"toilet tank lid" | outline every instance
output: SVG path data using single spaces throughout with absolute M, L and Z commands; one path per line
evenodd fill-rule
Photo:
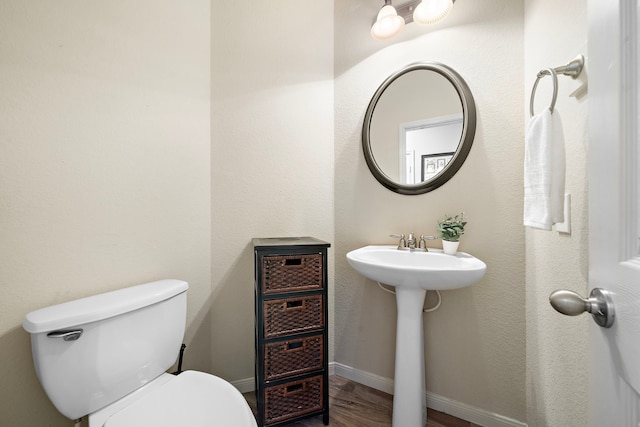
M 40 333 L 69 328 L 92 322 L 103 320 L 112 317 L 163 301 L 188 290 L 188 282 L 172 279 L 165 279 L 125 288 L 72 301 L 40 309 L 27 314 L 22 327 L 29 333 Z

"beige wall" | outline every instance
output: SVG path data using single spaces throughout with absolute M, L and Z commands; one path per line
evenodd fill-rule
M 346 263 L 345 252 L 366 244 L 392 242 L 389 233 L 433 233 L 441 215 L 464 211 L 470 221 L 461 248 L 488 262 L 487 277 L 469 289 L 444 292 L 441 310 L 425 315 L 428 391 L 535 426 L 584 426 L 586 323 L 583 318 L 558 320 L 545 299 L 554 287 L 586 290 L 585 100 L 567 97 L 580 84 L 561 79 L 558 108 L 564 119 L 567 142 L 567 187 L 573 198 L 573 235 L 567 236 L 522 229 L 522 147 L 529 91 L 538 68 L 561 64 L 586 49 L 585 0 L 557 3 L 550 0 L 485 0 L 456 2 L 455 11 L 443 24 L 427 30 L 412 24 L 394 42 L 374 42 L 367 33 L 380 5 L 369 0 L 322 2 L 315 0 L 210 4 L 206 2 L 110 2 L 98 5 L 75 0 L 22 2 L 9 0 L 0 4 L 0 176 L 0 376 L 0 425 L 69 425 L 44 396 L 33 371 L 28 336 L 20 326 L 25 313 L 50 304 L 163 277 L 180 277 L 190 282 L 186 367 L 214 372 L 236 382 L 253 376 L 253 277 L 251 237 L 311 235 L 330 241 L 331 347 L 336 362 L 388 379 L 393 378 L 395 315 L 394 298 L 354 272 Z M 418 59 L 438 61 L 454 67 L 469 84 L 479 110 L 476 140 L 465 165 L 449 183 L 431 193 L 410 197 L 389 192 L 372 178 L 362 157 L 360 137 L 363 115 L 371 95 L 387 75 Z
M 333 2 L 312 0 L 282 0 L 270 2 L 257 1 L 245 2 L 218 2 L 212 11 L 212 261 L 213 296 L 212 303 L 212 348 L 214 372 L 234 381 L 251 379 L 254 373 L 253 254 L 251 239 L 255 237 L 310 235 L 334 243 L 333 206 Z M 330 293 L 333 298 L 333 247 L 329 251 L 329 275 Z
M 210 370 L 210 324 L 206 302 L 210 294 L 210 140 L 209 1 L 124 1 L 90 2 L 75 0 L 22 2 L 9 0 L 0 3 L 0 220 L 0 426 L 67 426 L 71 423 L 53 408 L 37 381 L 33 368 L 28 334 L 20 327 L 25 314 L 41 307 L 100 292 L 167 277 L 184 279 L 190 283 L 187 341 L 189 367 Z
M 527 420 L 530 426 L 550 427 L 561 426 L 584 426 L 588 424 L 588 362 L 587 331 L 590 320 L 583 316 L 573 318 L 559 315 L 549 306 L 548 296 L 555 289 L 568 289 L 587 295 L 588 245 L 586 148 L 588 96 L 570 97 L 571 93 L 582 87 L 588 76 L 588 68 L 577 81 L 560 75 L 556 111 L 562 117 L 566 146 L 566 191 L 571 194 L 572 208 L 572 235 L 565 235 L 536 230 L 526 230 L 527 386 Z M 587 8 L 585 0 L 573 0 L 562 2 L 550 0 L 525 0 L 525 53 L 524 84 L 526 89 L 524 113 L 528 116 L 531 89 L 539 69 L 563 65 L 578 55 L 587 53 Z M 536 95 L 536 113 L 550 101 L 552 90 L 549 77 L 540 82 Z
M 336 169 L 336 295 L 335 362 L 386 378 L 393 378 L 396 309 L 393 297 L 353 271 L 346 262 L 345 252 L 367 244 L 392 243 L 390 233 L 434 234 L 439 217 L 464 211 L 469 220 L 468 231 L 462 240 L 461 250 L 471 252 L 489 265 L 486 277 L 471 288 L 442 293 L 443 301 L 440 310 L 425 315 L 427 388 L 429 392 L 520 421 L 525 421 L 525 331 L 524 232 L 522 221 L 523 97 L 523 1 L 491 0 L 456 2 L 454 11 L 445 22 L 429 30 L 411 24 L 393 42 L 376 42 L 370 38 L 368 30 L 380 4 L 366 0 L 336 3 L 335 81 L 336 123 L 335 153 Z M 441 62 L 455 68 L 467 82 L 475 98 L 478 114 L 476 139 L 466 162 L 456 176 L 441 188 L 420 196 L 402 196 L 387 190 L 371 176 L 361 152 L 360 135 L 364 112 L 374 91 L 388 75 L 405 65 L 421 60 Z

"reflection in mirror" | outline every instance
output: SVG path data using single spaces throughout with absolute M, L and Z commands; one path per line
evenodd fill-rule
M 419 63 L 411 65 L 389 77 L 376 92 L 368 108 L 363 127 L 363 149 L 367 163 L 373 174 L 385 187 L 403 194 L 420 194 L 437 188 L 454 175 L 464 161 L 472 143 L 475 132 L 475 107 L 470 91 L 460 76 L 443 64 Z
M 444 116 L 407 123 L 400 123 L 399 143 L 400 173 L 398 179 L 401 184 L 416 184 L 431 179 L 444 169 L 452 158 L 459 144 L 463 123 L 462 113 L 450 116 Z

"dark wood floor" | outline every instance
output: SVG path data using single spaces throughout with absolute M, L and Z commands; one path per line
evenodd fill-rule
M 388 394 L 338 376 L 331 376 L 329 381 L 330 409 L 330 426 L 335 427 L 391 427 L 392 409 L 392 396 Z M 480 426 L 431 409 L 429 409 L 426 427 L 480 427 Z M 318 416 L 287 424 L 286 427 L 323 427 L 322 417 Z M 254 392 L 244 394 L 252 409 L 256 413 L 256 402 Z

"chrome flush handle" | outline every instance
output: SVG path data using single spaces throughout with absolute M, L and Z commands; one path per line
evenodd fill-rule
M 51 332 L 47 334 L 47 337 L 52 338 L 61 338 L 65 341 L 75 341 L 79 339 L 83 332 L 83 329 L 78 329 L 74 330 L 60 330 Z

